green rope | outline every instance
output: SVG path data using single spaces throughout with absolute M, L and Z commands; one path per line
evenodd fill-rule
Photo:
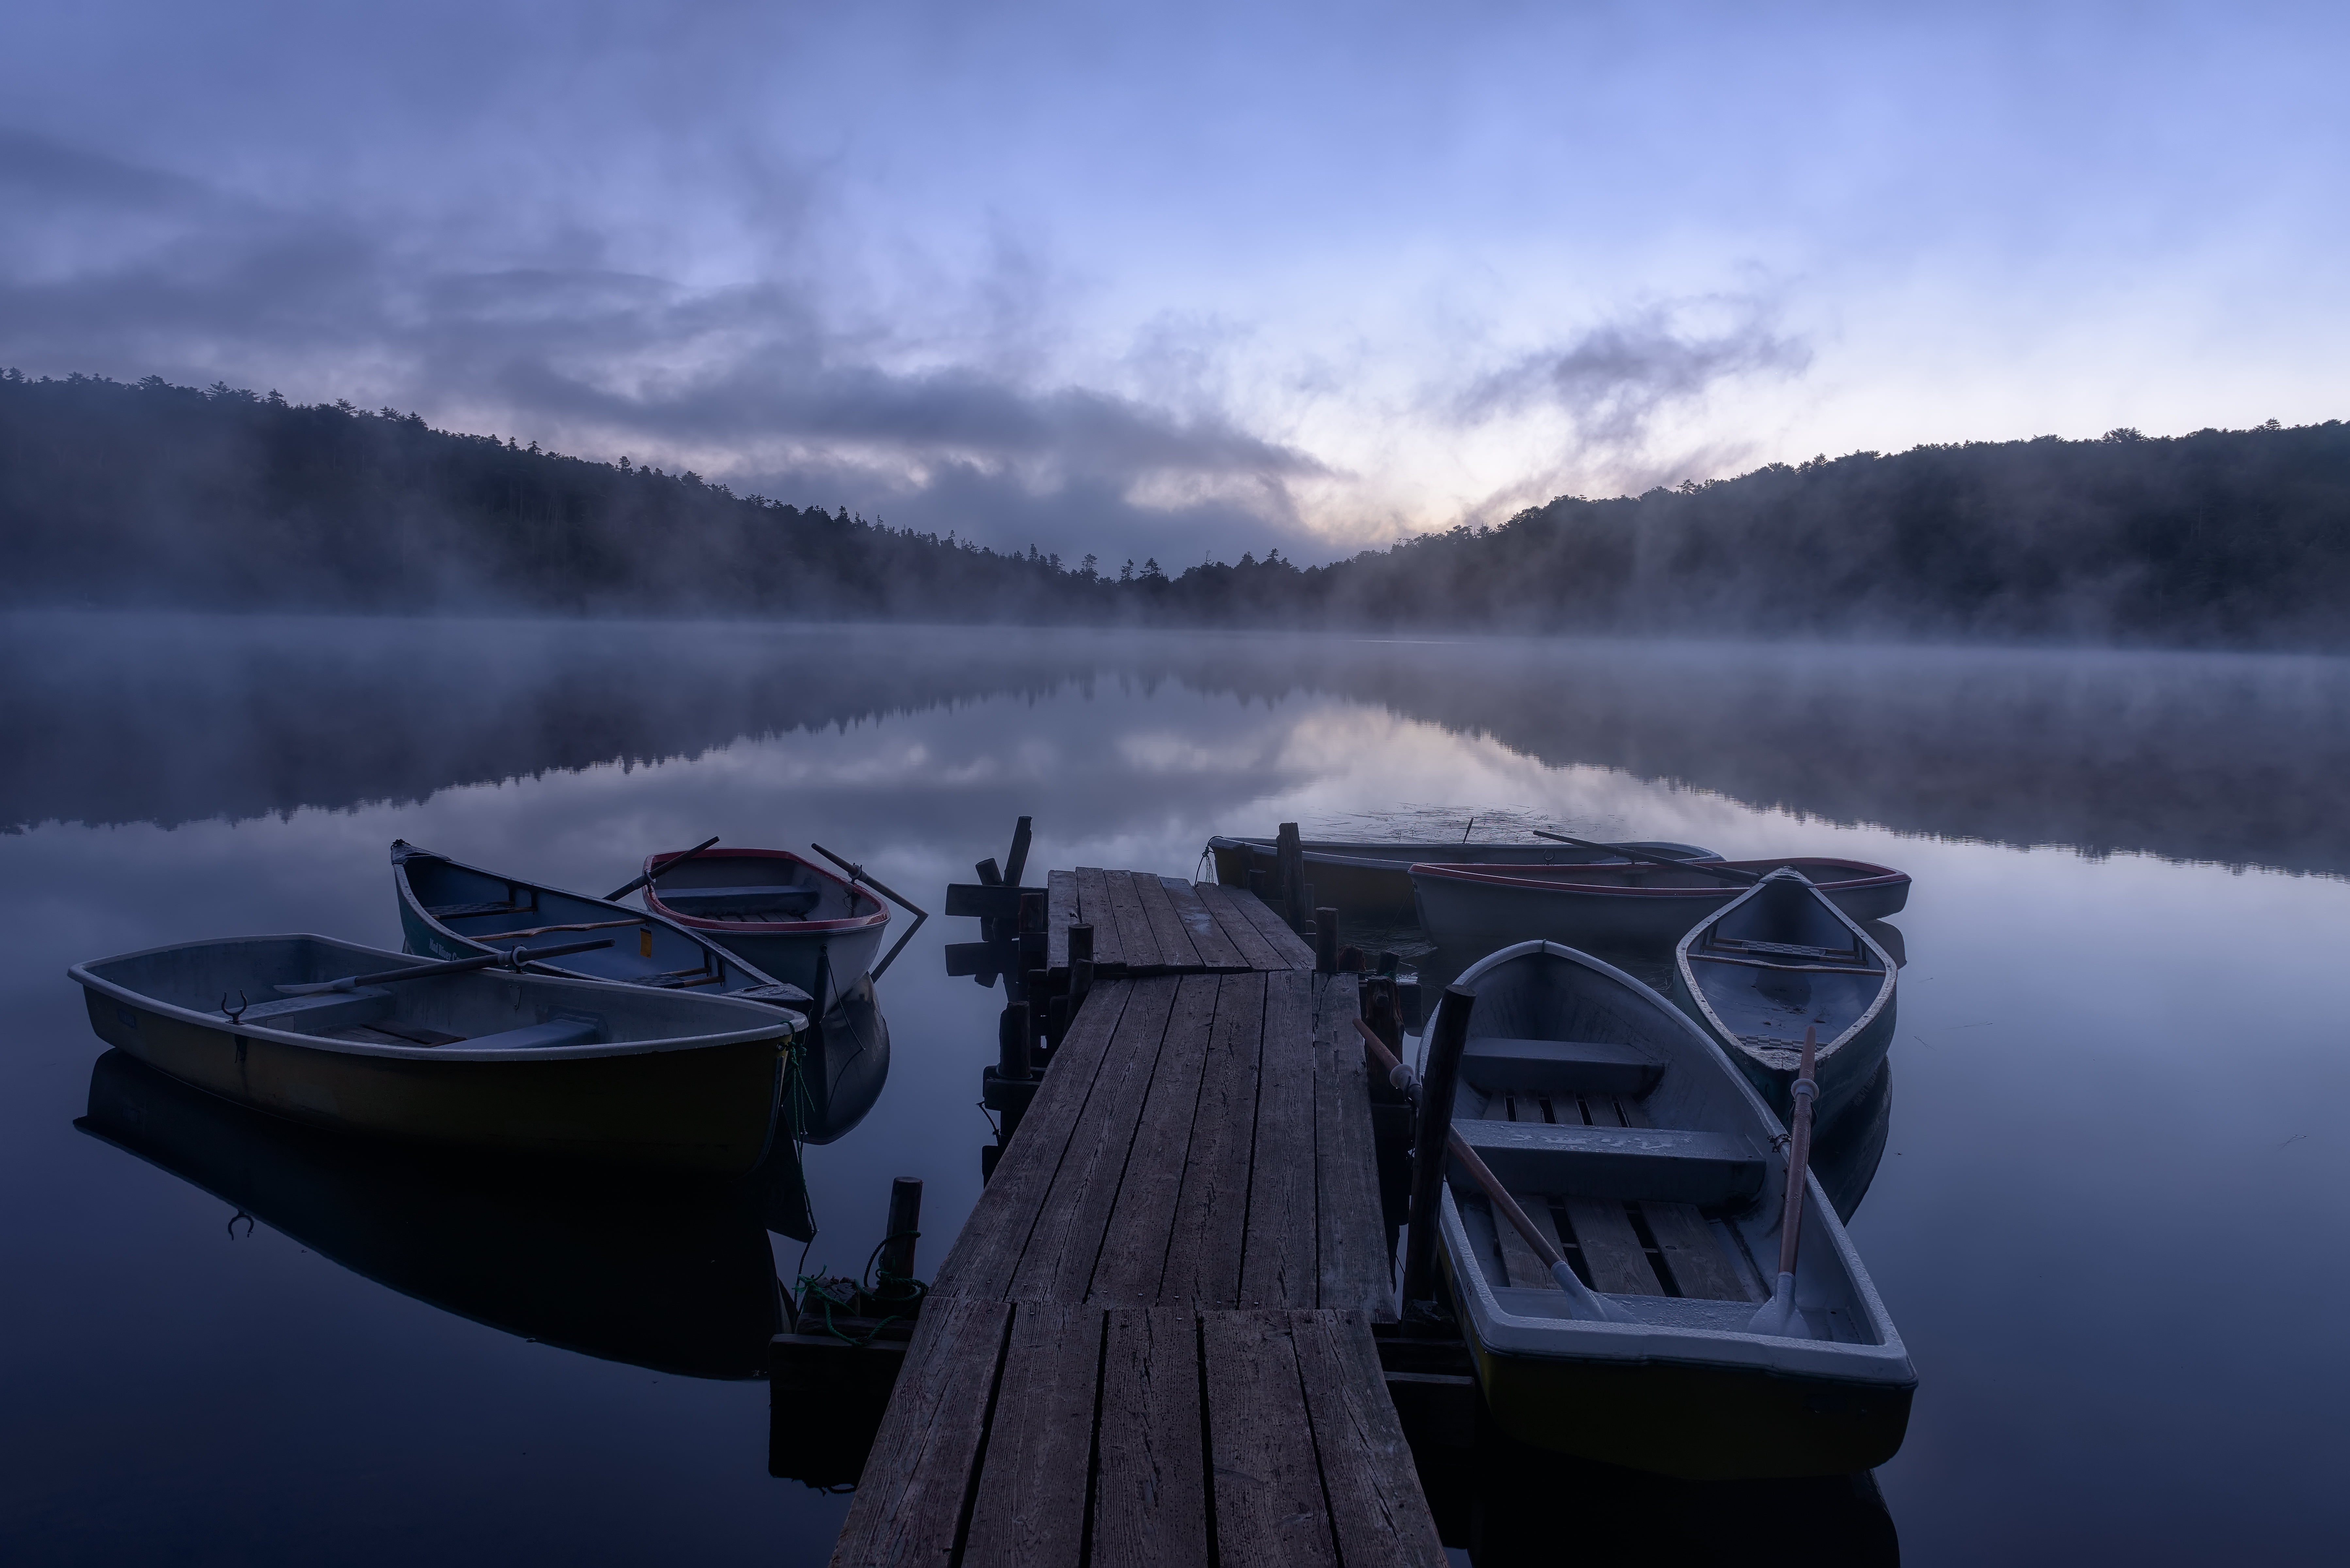
M 928 1282 L 879 1266 L 880 1254 L 896 1240 L 919 1240 L 918 1230 L 888 1234 L 874 1249 L 858 1282 L 858 1295 L 867 1302 L 896 1308 L 860 1336 L 851 1336 L 833 1322 L 834 1295 L 824 1287 L 835 1282 L 823 1275 L 802 1274 L 797 1279 L 804 1313 L 811 1295 L 821 1302 L 826 1332 L 847 1344 L 860 1346 L 869 1344 L 889 1324 L 913 1315 L 928 1294 Z

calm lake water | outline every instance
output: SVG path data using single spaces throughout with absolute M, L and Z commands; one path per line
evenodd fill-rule
M 920 901 L 1003 850 L 1015 815 L 1036 818 L 1033 869 L 1086 864 L 1191 873 L 1208 836 L 1301 821 L 1310 836 L 1564 831 L 1696 841 L 1731 856 L 1811 852 L 1891 863 L 1912 872 L 1888 1146 L 1852 1230 L 1921 1376 L 1908 1446 L 1877 1474 L 1908 1563 L 2336 1561 L 2349 1527 L 2345 1220 L 2349 1220 L 2350 664 L 2313 659 L 941 631 L 41 616 L 0 619 L 0 1557 L 17 1563 L 823 1562 L 847 1500 L 770 1473 L 762 1282 L 803 1258 L 741 1216 L 575 1189 L 488 1197 L 442 1169 L 265 1137 L 103 1067 L 68 964 L 209 934 L 309 930 L 399 947 L 386 848 L 393 838 L 589 891 L 622 882 L 647 851 L 701 841 L 836 848 Z M 896 1045 L 890 1084 L 863 1126 L 806 1157 L 817 1232 L 805 1264 L 854 1272 L 879 1236 L 889 1178 L 925 1179 L 924 1273 L 976 1198 L 989 1124 L 975 1103 L 1001 994 L 944 975 L 940 945 L 976 932 L 941 917 L 918 935 L 881 988 Z M 75 1127 L 76 1119 L 143 1094 L 177 1140 L 178 1175 Z

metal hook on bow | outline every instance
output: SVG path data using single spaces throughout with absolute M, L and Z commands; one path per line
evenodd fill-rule
M 232 1241 L 238 1239 L 234 1231 L 234 1224 L 240 1220 L 244 1220 L 248 1227 L 245 1239 L 250 1239 L 254 1232 L 255 1223 L 254 1217 L 240 1208 L 229 1220 L 226 1224 L 227 1233 Z
M 249 1008 L 251 1004 L 244 992 L 241 989 L 238 993 L 239 1004 L 234 1011 L 227 1006 L 227 994 L 224 991 L 221 999 L 220 1009 L 232 1024 L 239 1023 L 243 1015 Z

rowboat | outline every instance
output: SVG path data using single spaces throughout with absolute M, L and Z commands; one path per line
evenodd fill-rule
M 741 1379 L 762 1376 L 783 1312 L 759 1193 L 753 1182 L 656 1181 L 641 1171 L 461 1156 L 448 1149 L 339 1136 L 231 1105 L 109 1049 L 94 1064 L 81 1130 L 211 1194 L 313 1251 L 404 1295 L 512 1334 L 597 1357 L 691 1376 Z
M 1431 861 L 1458 865 L 1539 867 L 1627 864 L 1623 858 L 1553 841 L 1482 844 L 1306 841 L 1302 844 L 1305 879 L 1314 886 L 1315 902 L 1342 910 L 1349 919 L 1370 923 L 1409 924 L 1415 918 L 1410 867 Z M 1220 885 L 1246 888 L 1252 869 L 1272 874 L 1277 863 L 1277 842 L 1274 838 L 1218 836 L 1207 841 Z M 1717 853 L 1696 846 L 1665 841 L 1642 841 L 1623 846 L 1666 858 L 1719 860 Z
M 398 839 L 390 851 L 403 935 L 410 951 L 451 960 L 495 951 L 531 938 L 555 942 L 578 932 L 614 937 L 612 945 L 536 966 L 545 972 L 675 991 L 702 991 L 806 1011 L 813 997 L 809 989 L 783 981 L 673 920 L 608 901 L 460 863 Z
M 162 947 L 73 966 L 95 1032 L 110 1045 L 189 1085 L 265 1112 L 321 1127 L 525 1155 L 549 1155 L 721 1175 L 745 1174 L 762 1162 L 774 1129 L 786 1050 L 800 1016 L 754 1001 L 487 969 L 394 981 L 379 977 L 419 967 L 412 957 L 308 934 L 220 939 Z M 281 987 L 334 987 L 310 994 L 286 995 Z
M 685 857 L 687 852 L 665 852 L 648 857 L 643 868 L 657 879 L 645 886 L 645 908 L 775 978 L 826 998 L 870 971 L 889 919 L 888 909 L 875 895 L 787 851 L 753 848 L 714 848 Z
M 1419 925 L 1439 944 L 1472 950 L 1529 940 L 1546 940 L 1581 948 L 1669 950 L 1682 935 L 1739 898 L 1744 887 L 1706 873 L 1656 866 L 1501 867 L 1458 864 L 1419 864 L 1410 867 Z M 1880 919 L 1904 908 L 1911 878 L 1904 872 L 1867 863 L 1823 857 L 1714 862 L 1723 868 L 1762 876 L 1784 867 L 1801 872 L 1853 919 Z
M 890 1039 L 871 985 L 859 978 L 840 983 L 812 971 L 804 983 L 777 977 L 722 940 L 655 908 L 649 912 L 452 861 L 402 840 L 391 846 L 394 879 L 405 940 L 411 951 L 450 959 L 491 952 L 521 938 L 555 941 L 575 932 L 617 936 L 612 946 L 533 966 L 545 971 L 674 991 L 723 994 L 794 1010 L 808 1021 L 795 1044 L 785 1127 L 802 1142 L 827 1143 L 855 1127 L 877 1099 L 887 1080 Z M 818 992 L 828 1000 L 820 1013 L 810 1005 Z
M 1502 1429 L 1523 1442 L 1582 1458 L 1692 1479 L 1764 1478 L 1857 1472 L 1889 1459 L 1903 1439 L 1916 1379 L 1904 1346 L 1817 1179 L 1805 1174 L 1794 1293 L 1804 1323 L 1799 1337 L 1754 1333 L 1752 1321 L 1774 1264 L 1788 1169 L 1778 1122 L 1755 1090 L 1693 1023 L 1654 991 L 1605 962 L 1555 943 L 1528 941 L 1489 954 L 1456 982 L 1476 995 L 1455 1094 L 1453 1127 L 1601 1300 L 1621 1310 L 1626 1322 L 1579 1319 L 1533 1248 L 1504 1222 L 1457 1158 L 1449 1162 L 1440 1221 L 1445 1272 L 1489 1408 Z
M 1889 954 L 1816 887 L 1795 869 L 1773 872 L 1686 933 L 1676 947 L 1672 998 L 1718 1040 L 1783 1121 L 1791 1116 L 1791 1096 L 1807 1027 L 1817 1035 L 1815 1117 L 1829 1126 L 1883 1064 L 1895 1030 L 1897 967 Z

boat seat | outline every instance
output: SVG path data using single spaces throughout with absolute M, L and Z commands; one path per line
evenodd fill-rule
M 714 904 L 798 914 L 813 909 L 822 895 L 817 888 L 768 885 L 749 887 L 665 888 L 659 893 L 662 902 L 677 909 Z
M 556 1019 L 545 1023 L 464 1039 L 440 1048 L 448 1051 L 480 1051 L 546 1048 L 593 1043 L 603 1029 L 599 1022 L 590 1019 Z
M 346 1025 L 364 1023 L 388 1012 L 391 992 L 381 986 L 366 986 L 352 990 L 255 1002 L 241 1013 L 235 1023 L 302 1033 L 322 1033 Z
M 535 912 L 535 905 L 508 901 L 482 901 L 425 907 L 424 913 L 432 919 L 440 920 L 498 914 Z
M 1663 1064 L 1634 1045 L 1597 1042 L 1574 1042 L 1502 1037 L 1471 1038 L 1464 1047 L 1459 1070 L 1474 1089 L 1489 1094 L 1508 1092 L 1535 1095 L 1578 1093 L 1642 1097 L 1654 1088 L 1663 1071 Z
M 1451 1127 L 1507 1188 L 1519 1191 L 1578 1193 L 1605 1198 L 1676 1201 L 1708 1208 L 1746 1202 L 1762 1189 L 1766 1169 L 1762 1152 L 1746 1138 L 1712 1132 L 1648 1127 L 1614 1127 L 1456 1118 Z

